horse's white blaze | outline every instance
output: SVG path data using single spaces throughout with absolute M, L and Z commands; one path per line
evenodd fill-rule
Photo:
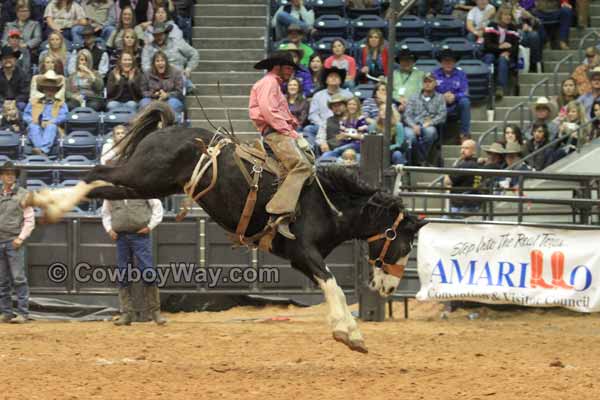
M 375 291 L 378 291 L 382 297 L 387 297 L 393 293 L 400 283 L 400 279 L 384 272 L 383 269 L 372 266 L 373 277 L 370 283 L 370 288 Z M 408 259 L 408 255 L 397 260 L 395 264 L 406 265 Z
M 334 332 L 339 331 L 349 333 L 348 313 L 344 295 L 343 300 L 339 294 L 341 291 L 336 281 L 333 277 L 324 281 L 318 277 L 314 277 L 323 291 L 327 303 L 329 307 L 329 311 L 328 320 Z

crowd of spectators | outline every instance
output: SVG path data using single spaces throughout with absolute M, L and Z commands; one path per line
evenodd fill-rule
M 109 112 L 118 108 L 126 108 L 134 112 L 155 100 L 167 102 L 179 116 L 184 110 L 184 94 L 192 88 L 190 77 L 199 62 L 199 52 L 191 46 L 192 7 L 196 0 L 7 0 L 2 3 L 0 10 L 0 26 L 2 30 L 0 81 L 0 109 L 3 115 L 2 126 L 13 132 L 27 135 L 33 146 L 34 154 L 48 154 L 57 136 L 63 135 L 62 126 L 68 113 L 79 107 L 87 107 L 99 112 Z

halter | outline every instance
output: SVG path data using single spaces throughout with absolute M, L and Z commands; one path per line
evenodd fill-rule
M 404 215 L 401 211 L 391 227 L 387 229 L 382 233 L 374 235 L 368 238 L 366 242 L 370 243 L 378 240 L 385 239 L 385 242 L 379 255 L 376 259 L 369 259 L 368 262 L 372 265 L 378 268 L 383 268 L 384 271 L 393 276 L 401 280 L 405 269 L 405 265 L 397 264 L 390 264 L 385 262 L 384 259 L 390 245 L 397 237 L 397 229 L 399 225 L 404 218 Z

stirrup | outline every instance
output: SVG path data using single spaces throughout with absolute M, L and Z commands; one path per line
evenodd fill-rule
M 270 217 L 268 224 L 273 227 L 277 229 L 277 232 L 286 238 L 290 240 L 295 240 L 296 236 L 289 230 L 289 226 L 291 215 L 287 214 L 286 215 L 274 216 L 274 215 Z

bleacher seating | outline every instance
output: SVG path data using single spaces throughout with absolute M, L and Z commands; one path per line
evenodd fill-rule
M 337 15 L 324 15 L 315 20 L 314 27 L 318 32 L 316 36 L 320 38 L 336 36 L 345 38 L 349 38 L 348 30 L 349 32 L 349 21 L 344 17 Z
M 109 112 L 105 113 L 102 119 L 103 130 L 104 134 L 110 133 L 115 125 L 127 124 L 136 114 L 128 108 L 124 107 L 122 108 L 116 108 Z
M 476 58 L 478 50 L 478 46 L 472 42 L 465 38 L 448 38 L 438 43 L 438 50 L 445 48 L 449 48 L 462 59 L 469 59 Z
M 26 183 L 27 190 L 31 191 L 35 191 L 43 189 L 48 187 L 48 186 L 44 181 L 37 179 L 28 179 L 27 178 Z
M 371 29 L 378 29 L 382 31 L 385 36 L 387 29 L 387 22 L 382 18 L 376 15 L 363 15 L 351 21 L 352 33 L 352 38 L 354 41 L 361 40 L 367 37 L 368 31 Z
M 465 28 L 464 21 L 455 18 L 451 16 L 438 16 L 429 22 L 429 34 L 428 36 L 431 41 L 440 41 L 452 37 L 463 37 L 465 33 Z
M 48 185 L 53 185 L 56 181 L 55 171 L 52 168 L 48 167 L 48 169 L 33 169 L 28 171 L 28 178 L 42 181 L 43 182 Z M 28 164 L 50 164 L 53 162 L 47 156 L 39 155 L 30 155 L 25 158 L 24 162 Z
M 415 64 L 415 67 L 420 70 L 426 73 L 432 72 L 436 69 L 440 67 L 440 63 L 437 60 L 433 59 L 418 59 Z
M 364 15 L 375 15 L 380 16 L 382 12 L 381 6 L 378 4 L 373 7 L 367 8 L 351 8 L 349 5 L 346 10 L 346 14 L 349 18 L 354 19 Z
M 96 160 L 98 157 L 98 142 L 96 137 L 89 132 L 85 131 L 73 131 L 66 136 L 62 142 L 61 153 L 63 157 L 78 155 L 84 156 L 92 160 Z
M 420 38 L 425 37 L 426 29 L 426 24 L 424 20 L 416 16 L 408 15 L 401 18 L 396 24 L 396 40 L 400 41 L 406 38 L 411 38 L 415 37 Z
M 346 0 L 311 0 L 306 2 L 308 7 L 312 8 L 314 12 L 316 18 L 325 15 L 331 15 L 346 16 Z
M 435 47 L 433 43 L 426 39 L 422 38 L 407 38 L 397 44 L 397 50 L 405 46 L 418 58 L 433 58 L 435 53 Z
M 354 96 L 358 97 L 361 101 L 363 101 L 368 98 L 372 97 L 375 84 L 369 83 L 365 84 L 360 84 L 355 87 L 352 91 Z
M 71 169 L 62 169 L 58 168 L 57 173 L 56 182 L 62 182 L 72 180 L 80 180 L 83 175 L 88 169 L 75 170 Z M 61 162 L 61 164 L 66 165 L 89 165 L 94 164 L 94 160 L 88 158 L 83 155 L 71 155 L 64 158 Z
M 480 60 L 462 60 L 457 63 L 457 67 L 464 71 L 466 73 L 469 84 L 469 93 L 471 100 L 482 100 L 488 97 L 490 90 L 491 71 L 489 66 Z
M 21 154 L 21 146 L 20 135 L 13 133 L 9 131 L 0 131 L 0 154 L 6 156 L 11 159 L 16 160 L 20 158 Z
M 86 131 L 96 135 L 100 133 L 100 123 L 101 119 L 99 113 L 92 109 L 87 107 L 79 107 L 70 111 L 67 118 L 66 127 L 66 133 L 70 133 L 74 131 Z

